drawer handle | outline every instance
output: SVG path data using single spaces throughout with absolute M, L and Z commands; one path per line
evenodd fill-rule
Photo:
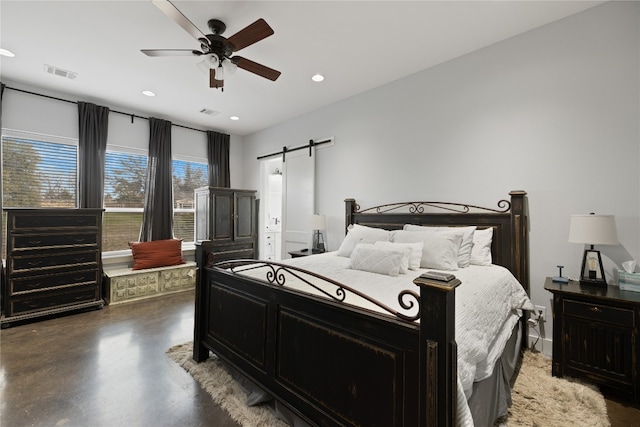
M 30 240 L 28 243 L 32 245 L 38 245 L 43 242 L 42 241 L 42 240 Z
M 82 243 L 86 241 L 86 239 L 84 238 L 78 238 L 74 239 L 74 242 L 77 243 Z
M 589 310 L 595 313 L 599 313 L 603 311 L 603 310 L 597 307 L 591 307 Z
M 43 261 L 30 261 L 27 263 L 31 266 L 37 266 L 43 263 L 41 262 Z

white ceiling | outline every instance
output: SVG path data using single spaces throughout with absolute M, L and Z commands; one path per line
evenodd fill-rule
M 0 57 L 0 78 L 66 93 L 72 101 L 73 95 L 126 112 L 137 112 L 204 129 L 214 129 L 238 135 L 246 135 L 446 61 L 602 3 L 593 1 L 332 1 L 174 1 L 175 6 L 204 33 L 208 33 L 207 20 L 217 17 L 227 23 L 226 38 L 260 18 L 264 18 L 276 34 L 238 52 L 242 56 L 283 72 L 278 80 L 273 82 L 240 69 L 225 81 L 225 91 L 208 88 L 208 77 L 197 68 L 198 57 L 147 57 L 140 49 L 199 49 L 199 43 L 158 9 L 151 1 L 0 1 L 0 47 L 15 52 L 15 58 Z M 78 74 L 73 80 L 45 73 L 44 63 Z M 323 83 L 313 83 L 310 78 L 317 72 L 327 76 Z M 220 112 L 213 117 L 199 113 L 203 107 Z M 140 93 L 147 88 L 158 95 L 150 99 Z M 232 115 L 240 116 L 240 121 L 230 121 Z

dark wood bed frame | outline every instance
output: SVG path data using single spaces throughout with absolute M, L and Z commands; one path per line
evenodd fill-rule
M 262 281 L 234 273 L 233 269 L 257 263 L 254 259 L 218 263 L 205 241 L 197 246 L 196 255 L 199 266 L 196 296 L 193 359 L 198 362 L 208 359 L 210 351 L 241 372 L 310 424 L 318 426 L 454 426 L 456 421 L 457 377 L 457 349 L 455 341 L 455 290 L 460 281 L 441 282 L 415 278 L 420 293 L 399 295 L 400 304 L 409 308 L 417 304 L 420 323 L 390 309 L 388 315 L 342 303 L 339 297 L 323 298 L 287 288 L 282 277 L 284 273 L 301 274 L 305 271 L 284 264 L 259 261 L 271 273 Z M 525 191 L 512 191 L 510 200 L 500 200 L 497 210 L 456 203 L 420 202 L 392 204 L 361 210 L 353 199 L 346 199 L 346 224 L 357 224 L 388 229 L 401 229 L 404 224 L 493 227 L 492 261 L 509 269 L 529 294 L 528 240 Z M 350 288 L 336 284 L 336 295 L 349 292 Z

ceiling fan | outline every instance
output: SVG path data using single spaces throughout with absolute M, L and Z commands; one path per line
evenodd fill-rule
M 273 29 L 261 18 L 228 38 L 221 35 L 226 30 L 226 25 L 218 19 L 212 19 L 208 21 L 209 30 L 213 33 L 205 35 L 183 14 L 168 0 L 153 0 L 154 4 L 164 13 L 200 42 L 201 50 L 179 49 L 144 49 L 140 52 L 152 57 L 163 56 L 201 56 L 205 59 L 197 65 L 202 69 L 209 71 L 210 81 L 210 87 L 223 89 L 225 77 L 234 73 L 236 69 L 240 68 L 270 80 L 275 81 L 280 76 L 281 72 L 255 62 L 240 56 L 231 56 L 236 52 L 274 34 Z

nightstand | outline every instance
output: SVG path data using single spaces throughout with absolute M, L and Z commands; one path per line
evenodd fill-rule
M 588 381 L 598 385 L 603 392 L 637 404 L 640 403 L 640 389 L 638 379 L 640 369 L 638 357 L 640 350 L 638 331 L 640 327 L 640 292 L 622 291 L 617 287 L 600 288 L 581 285 L 576 281 L 566 283 L 556 283 L 547 277 L 544 288 L 553 293 L 553 356 L 552 375 L 559 377 L 568 376 Z

